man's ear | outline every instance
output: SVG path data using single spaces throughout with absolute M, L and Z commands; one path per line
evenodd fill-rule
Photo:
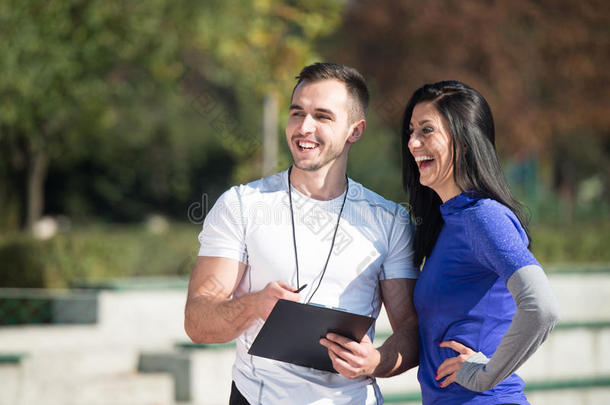
M 352 131 L 350 135 L 347 140 L 348 142 L 353 143 L 360 139 L 366 128 L 366 121 L 363 119 L 358 121 L 352 125 Z

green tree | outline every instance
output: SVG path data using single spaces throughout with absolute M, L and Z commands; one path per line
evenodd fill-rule
M 3 73 L 0 77 L 0 138 L 4 154 L 12 164 L 11 170 L 24 179 L 25 223 L 28 228 L 42 215 L 44 205 L 44 183 L 50 161 L 57 159 L 70 159 L 82 153 L 94 137 L 103 135 L 104 131 L 116 124 L 118 104 L 130 99 L 143 98 L 174 82 L 179 75 L 181 67 L 176 58 L 179 22 L 167 17 L 170 7 L 180 7 L 181 3 L 156 0 L 147 3 L 68 0 L 64 1 L 15 1 L 4 1 L 0 7 L 0 69 Z
M 224 162 L 239 161 L 236 179 L 242 181 L 259 175 L 261 107 L 263 97 L 269 93 L 285 94 L 291 87 L 294 75 L 305 64 L 316 60 L 316 42 L 333 31 L 341 23 L 341 1 L 213 0 L 208 2 L 156 0 L 144 3 L 125 0 L 8 1 L 0 5 L 0 117 L 0 192 L 0 208 L 10 207 L 28 228 L 40 217 L 45 206 L 44 183 L 49 167 L 72 179 L 81 176 L 74 188 L 94 187 L 85 199 L 93 200 L 101 194 L 110 207 L 121 207 L 127 216 L 142 210 L 145 205 L 128 203 L 127 199 L 154 199 L 184 203 L 197 176 L 208 176 L 216 153 Z M 87 167 L 81 174 L 74 171 Z

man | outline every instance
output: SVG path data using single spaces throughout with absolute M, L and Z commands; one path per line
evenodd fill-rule
M 227 191 L 218 200 L 206 218 L 200 237 L 201 247 L 190 281 L 185 314 L 185 330 L 195 343 L 219 343 L 237 339 L 236 359 L 234 365 L 230 404 L 376 404 L 384 402 L 374 378 L 396 375 L 417 364 L 417 318 L 412 303 L 413 289 L 418 272 L 412 265 L 412 244 L 408 213 L 399 205 L 384 199 L 345 176 L 349 149 L 362 135 L 366 127 L 365 118 L 369 95 L 363 77 L 352 68 L 328 63 L 317 63 L 302 69 L 293 92 L 286 132 L 286 138 L 294 163 L 289 170 Z M 377 317 L 383 301 L 394 333 L 377 349 L 373 345 L 374 326 L 360 342 L 330 333 L 319 341 L 327 349 L 337 374 L 249 355 L 247 351 L 278 299 L 315 303 L 344 309 L 350 312 Z M 294 291 L 306 284 L 306 288 L 299 293 Z

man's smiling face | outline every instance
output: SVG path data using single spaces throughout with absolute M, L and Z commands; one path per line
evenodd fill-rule
M 347 153 L 349 148 L 346 143 L 352 129 L 350 123 L 350 115 L 352 104 L 346 88 L 342 82 L 335 80 L 323 80 L 314 82 L 303 82 L 297 86 L 292 97 L 289 119 L 286 128 L 286 137 L 295 166 L 299 169 L 307 171 L 315 171 L 330 164 Z

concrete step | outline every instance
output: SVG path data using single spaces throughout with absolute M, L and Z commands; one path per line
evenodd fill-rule
M 563 265 L 562 272 L 548 274 L 550 283 L 559 301 L 561 321 L 565 323 L 588 321 L 602 322 L 610 320 L 610 306 L 608 302 L 610 295 L 610 271 L 592 271 L 588 273 L 568 273 L 569 266 Z M 376 332 L 387 333 L 391 331 L 391 327 L 383 307 L 376 322 Z
M 235 355 L 235 347 L 232 343 L 220 345 L 197 345 L 185 343 L 178 345 L 177 350 L 166 352 L 145 352 L 141 355 L 138 368 L 139 372 L 166 372 L 171 374 L 175 380 L 176 394 L 176 401 L 187 402 L 191 404 L 203 404 L 210 405 L 227 403 L 229 397 L 232 378 L 232 366 Z
M 537 381 L 553 378 L 593 377 L 610 373 L 610 310 L 610 306 L 606 302 L 610 294 L 610 274 L 606 272 L 596 272 L 575 274 L 567 272 L 549 275 L 549 279 L 561 305 L 561 322 L 541 347 L 517 372 L 527 381 Z M 388 379 L 377 379 L 383 393 L 395 393 L 419 389 L 415 369 L 399 376 Z M 375 344 L 379 345 L 392 331 L 385 312 L 383 308 L 376 323 L 376 333 Z M 586 318 L 590 322 L 583 322 Z
M 2 362 L 0 365 L 0 380 L 1 384 L 0 395 L 0 404 L 16 404 L 20 394 L 23 383 L 23 376 L 22 371 L 18 362 Z
M 546 341 L 537 351 L 517 372 L 525 381 L 534 383 L 551 379 L 593 378 L 602 375 L 610 375 L 610 322 L 569 323 L 565 322 L 559 324 Z M 411 370 L 406 373 L 389 379 L 377 379 L 383 393 L 395 393 L 413 389 L 419 389 L 416 370 Z M 376 345 L 381 344 L 383 339 L 375 339 Z M 382 338 L 386 336 L 382 334 Z
M 26 352 L 30 353 L 51 351 L 54 350 L 68 350 L 74 347 L 77 347 L 83 350 L 91 350 L 99 348 L 105 344 L 98 325 L 31 325 L 29 326 L 10 326 L 0 328 L 0 347 L 5 352 Z
M 65 376 L 78 376 L 82 378 L 99 377 L 133 373 L 137 371 L 138 358 L 142 349 L 133 344 L 123 344 L 105 341 L 102 337 L 98 327 L 74 326 L 48 326 L 13 327 L 0 329 L 0 347 L 6 358 L 10 355 L 26 354 L 13 364 L 3 362 L 4 373 L 9 376 L 6 381 L 11 380 L 10 384 L 0 384 L 4 388 L 8 389 L 15 386 L 17 377 L 31 383 L 44 383 L 61 379 Z
M 132 373 L 136 371 L 139 351 L 132 348 L 121 347 L 99 348 L 92 350 L 84 350 L 74 347 L 74 349 L 31 353 L 22 362 L 22 371 L 24 378 L 39 381 L 56 380 L 58 376 L 69 375 L 78 376 L 83 378 L 97 376 L 114 375 L 124 373 Z
M 584 378 L 602 375 L 610 375 L 610 322 L 569 323 L 563 322 L 556 327 L 547 340 L 539 349 L 521 368 L 518 372 L 526 381 L 538 381 L 546 379 L 567 379 L 577 377 Z
M 172 369 L 171 364 L 178 364 L 177 359 L 189 362 L 188 373 L 178 372 L 175 368 L 172 372 L 175 377 L 187 378 L 187 382 L 182 387 L 190 387 L 190 394 L 181 396 L 180 400 L 193 405 L 204 404 L 208 405 L 225 404 L 230 393 L 231 367 L 234 356 L 234 349 L 231 344 L 221 345 L 212 345 L 201 347 L 194 345 L 184 344 L 182 349 L 175 352 L 156 355 L 157 370 Z M 549 377 L 535 369 L 540 365 L 528 365 L 529 361 L 519 372 L 526 381 L 527 396 L 532 404 L 539 405 L 608 405 L 610 397 L 610 373 L 604 373 L 605 368 L 598 368 L 596 372 L 590 370 L 585 374 L 581 370 L 571 373 L 569 368 L 553 364 L 546 367 L 547 372 L 554 368 L 552 375 L 565 377 Z M 386 379 L 382 378 L 376 379 L 388 404 L 421 404 L 419 386 L 417 379 L 417 368 L 398 376 Z M 577 344 L 579 348 L 586 343 L 572 341 L 574 332 L 580 335 L 583 331 L 579 328 L 562 328 L 558 334 L 566 334 L 558 339 L 557 343 Z M 187 346 L 200 348 L 198 349 L 184 350 Z M 599 328 L 600 331 L 607 332 L 606 328 Z M 543 361 L 529 359 L 533 362 Z M 147 356 L 155 355 L 148 352 Z M 601 359 L 598 363 L 604 363 Z
M 0 346 L 5 354 L 0 359 L 0 381 L 0 405 L 27 405 L 40 403 L 61 405 L 70 404 L 174 404 L 174 382 L 170 374 L 151 374 L 142 375 L 137 373 L 137 363 L 140 349 L 132 344 L 118 344 L 105 340 L 98 326 L 60 326 L 47 325 L 43 326 L 9 327 L 0 329 Z M 16 356 L 21 353 L 27 353 L 22 356 Z
M 99 323 L 100 331 L 106 340 L 129 345 L 135 345 L 144 349 L 155 349 L 162 345 L 171 346 L 175 341 L 188 339 L 184 330 L 184 308 L 186 300 L 186 287 L 185 289 L 133 290 L 101 291 L 99 297 Z
M 67 373 L 55 376 L 56 378 L 43 380 L 23 378 L 18 377 L 13 380 L 18 384 L 0 395 L 0 405 L 29 405 L 36 404 L 57 405 L 80 405 L 84 404 L 93 405 L 174 405 L 174 395 L 173 382 L 171 376 L 164 374 L 149 374 L 145 375 L 128 373 L 108 376 L 92 376 L 84 378 Z M 5 385 L 3 380 L 3 390 Z
M 170 374 L 137 374 L 137 363 L 138 351 L 129 348 L 97 349 L 90 351 L 79 349 L 77 345 L 73 350 L 61 349 L 57 351 L 47 350 L 39 350 L 26 355 L 0 355 L 0 405 L 27 405 L 40 403 L 61 405 L 72 404 L 136 404 L 140 405 L 167 404 L 174 404 L 174 381 Z
M 27 333 L 39 330 L 46 330 L 59 324 L 72 324 L 76 327 L 90 324 L 96 330 L 97 338 L 106 341 L 153 348 L 163 344 L 171 345 L 175 340 L 186 339 L 183 323 L 187 281 L 180 279 L 146 279 L 146 282 L 141 280 L 105 285 L 103 289 L 53 290 L 0 288 L 0 342 L 7 329 L 9 336 L 11 329 Z M 29 316 L 32 326 L 27 325 L 20 329 L 6 325 L 24 324 Z M 63 332 L 69 329 L 56 329 Z
M 549 276 L 550 283 L 559 301 L 560 307 L 561 320 L 565 322 L 577 322 L 582 320 L 599 321 L 605 321 L 610 320 L 610 305 L 608 305 L 608 297 L 610 297 L 610 272 L 606 271 L 592 271 L 588 273 L 556 273 Z
M 592 322 L 590 323 L 562 323 L 551 334 L 548 339 L 541 347 L 517 372 L 526 382 L 535 384 L 550 379 L 594 378 L 601 375 L 610 375 L 610 322 Z M 188 355 L 183 352 L 166 353 L 165 364 L 169 364 L 167 358 L 174 356 L 190 363 L 190 375 L 187 379 L 190 390 L 190 396 L 184 396 L 185 400 L 199 400 L 206 398 L 221 401 L 228 392 L 231 373 L 231 367 L 234 357 L 234 346 L 230 344 L 220 346 L 212 345 L 202 347 Z M 383 393 L 392 395 L 411 391 L 418 392 L 417 368 L 395 377 L 377 379 L 378 383 Z M 387 334 L 380 333 L 375 340 L 376 345 L 380 345 Z M 218 391 L 218 387 L 222 387 L 223 395 Z M 219 396 L 213 396 L 218 392 Z
M 610 401 L 610 376 L 603 378 L 556 381 L 543 382 L 536 384 L 530 384 L 527 388 L 526 394 L 530 403 L 537 405 L 607 405 Z
M 9 326 L 0 326 L 0 347 L 7 351 L 16 350 L 38 351 L 49 348 L 58 349 L 78 346 L 84 348 L 97 348 L 107 346 L 115 347 L 120 346 L 137 347 L 143 349 L 155 349 L 162 346 L 171 347 L 175 341 L 188 339 L 184 331 L 184 307 L 186 294 L 183 290 L 120 291 L 101 291 L 97 297 L 98 323 L 90 325 L 45 324 L 41 325 Z

